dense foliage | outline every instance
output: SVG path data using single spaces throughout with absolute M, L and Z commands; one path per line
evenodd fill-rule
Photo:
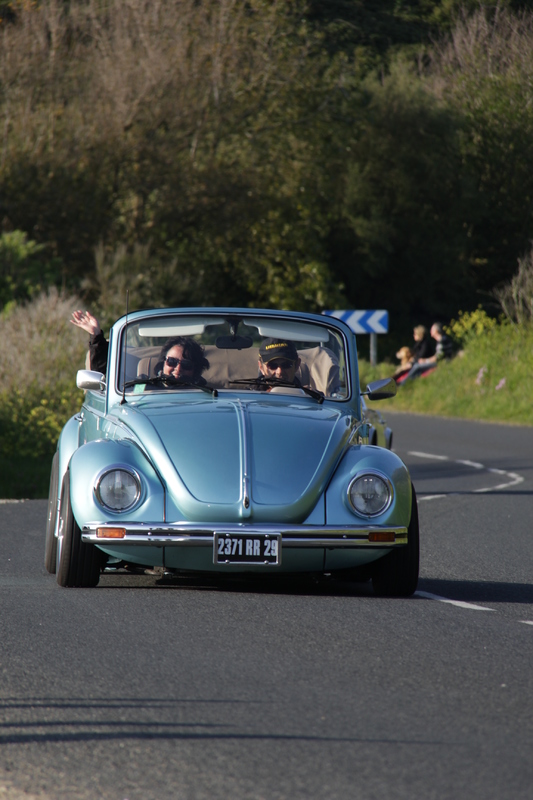
M 531 2 L 500 2 L 493 8 L 472 2 L 439 1 L 292 0 L 124 0 L 21 3 L 2 3 L 0 63 L 0 220 L 5 234 L 18 231 L 33 243 L 43 279 L 81 294 L 109 320 L 124 308 L 126 285 L 133 306 L 168 304 L 233 304 L 321 310 L 331 306 L 389 308 L 394 334 L 403 336 L 414 322 L 447 321 L 458 309 L 495 308 L 493 289 L 513 275 L 533 236 L 533 103 L 533 31 Z M 0 302 L 29 292 L 10 285 L 7 274 L 0 282 Z M 0 270 L 10 270 L 0 247 Z

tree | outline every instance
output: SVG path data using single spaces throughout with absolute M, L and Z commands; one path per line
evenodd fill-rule
M 466 208 L 465 225 L 468 229 L 470 242 L 468 256 L 473 282 L 481 296 L 489 296 L 494 286 L 510 278 L 515 269 L 516 259 L 528 248 L 533 232 L 533 15 L 524 12 L 518 16 L 498 9 L 492 16 L 481 10 L 474 15 L 459 22 L 448 40 L 436 49 L 431 76 L 434 92 L 442 97 L 454 113 L 461 117 L 460 146 L 463 173 L 470 176 L 475 188 L 471 204 Z

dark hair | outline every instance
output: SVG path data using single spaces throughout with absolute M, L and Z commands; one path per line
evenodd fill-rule
M 194 366 L 193 377 L 198 378 L 204 370 L 209 368 L 209 361 L 205 358 L 203 346 L 194 340 L 181 336 L 169 338 L 165 343 L 161 349 L 156 367 L 156 373 L 163 369 L 165 360 L 168 352 L 175 346 L 181 346 L 183 349 L 183 357 L 192 361 Z

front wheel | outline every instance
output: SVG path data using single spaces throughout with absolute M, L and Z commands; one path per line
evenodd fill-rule
M 374 592 L 380 596 L 386 596 L 407 597 L 412 595 L 416 590 L 418 582 L 419 568 L 419 525 L 416 493 L 412 486 L 412 500 L 411 517 L 408 529 L 408 542 L 406 546 L 395 550 L 377 561 L 372 579 Z
M 57 551 L 57 565 L 56 574 L 58 585 L 65 587 L 93 587 L 98 584 L 102 559 L 102 554 L 94 545 L 85 543 L 81 540 L 81 531 L 73 515 L 70 498 L 70 475 L 68 470 L 63 481 L 60 510 L 58 546 Z
M 57 539 L 55 535 L 55 531 L 57 519 L 58 501 L 59 463 L 59 452 L 56 450 L 52 463 L 50 478 L 50 482 L 48 504 L 48 512 L 46 528 L 44 565 L 47 571 L 51 574 L 55 574 L 56 570 L 57 544 Z

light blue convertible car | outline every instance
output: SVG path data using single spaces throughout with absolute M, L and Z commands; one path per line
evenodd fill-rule
M 391 433 L 378 413 L 367 410 L 363 395 L 372 400 L 394 396 L 395 382 L 387 379 L 371 383 L 364 394 L 360 391 L 355 336 L 342 321 L 329 317 L 293 312 L 247 309 L 144 309 L 117 320 L 110 331 L 106 373 L 80 369 L 76 384 L 86 392 L 83 407 L 63 428 L 52 464 L 44 564 L 64 587 L 95 587 L 106 565 L 120 563 L 135 568 L 161 568 L 167 573 L 220 573 L 337 575 L 346 580 L 372 580 L 375 593 L 387 596 L 410 596 L 418 582 L 419 538 L 416 496 L 406 466 L 390 449 Z

